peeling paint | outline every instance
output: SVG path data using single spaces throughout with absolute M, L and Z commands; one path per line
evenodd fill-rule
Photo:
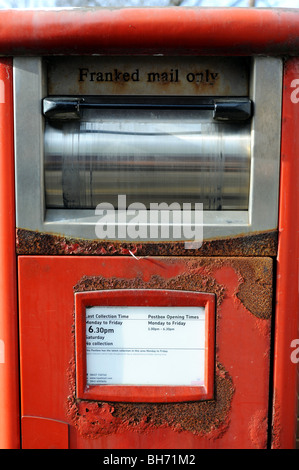
M 224 294 L 225 289 L 212 277 L 204 273 L 204 264 L 206 263 L 202 263 L 203 266 L 196 266 L 196 269 L 190 272 L 190 275 L 179 275 L 170 279 L 166 279 L 156 275 L 150 277 L 150 279 L 146 281 L 139 276 L 132 279 L 111 278 L 84 276 L 74 288 L 74 292 L 80 292 L 94 290 L 121 289 L 162 289 L 185 290 L 192 290 L 202 292 L 208 292 L 216 294 L 217 300 L 217 304 L 220 305 Z
M 235 293 L 236 298 L 243 304 L 245 308 L 258 318 L 263 319 L 270 319 L 272 312 L 272 289 L 273 263 L 271 258 L 200 258 L 195 260 L 188 260 L 187 264 L 190 274 L 186 276 L 185 274 L 167 280 L 158 276 L 153 276 L 146 282 L 139 277 L 132 279 L 127 279 L 96 277 L 83 277 L 74 288 L 74 291 L 81 291 L 111 289 L 130 289 L 135 288 L 193 290 L 204 292 L 208 292 L 216 294 L 217 302 L 219 306 L 225 293 L 225 287 L 217 282 L 215 278 L 215 272 L 224 267 L 231 267 L 237 274 L 239 281 L 238 287 Z
M 281 415 L 280 405 L 277 399 L 277 394 L 276 390 L 274 390 L 273 397 L 273 411 L 272 422 L 271 443 L 271 448 L 276 449 L 280 449 L 281 447 L 281 439 L 280 439 L 282 434 Z
M 232 379 L 221 364 L 217 362 L 215 385 L 215 399 L 206 401 L 175 403 L 115 403 L 95 402 L 76 399 L 74 390 L 69 394 L 67 405 L 67 413 L 68 417 L 84 438 L 94 439 L 113 433 L 122 433 L 127 431 L 141 433 L 149 432 L 158 427 L 166 427 L 178 432 L 188 431 L 195 435 L 204 436 L 210 439 L 220 438 L 227 430 L 229 423 L 229 413 L 234 390 Z
M 239 285 L 236 295 L 248 311 L 249 311 L 258 318 L 265 319 L 269 319 L 272 313 L 273 267 L 272 259 L 263 259 L 262 263 L 260 258 L 253 258 L 251 259 L 242 259 L 238 262 L 232 261 L 232 265 L 240 272 L 242 279 Z
M 265 410 L 258 410 L 254 415 L 251 420 L 249 427 L 249 431 L 250 437 L 255 447 L 259 449 L 265 449 L 267 445 L 267 430 L 268 426 L 267 411 Z

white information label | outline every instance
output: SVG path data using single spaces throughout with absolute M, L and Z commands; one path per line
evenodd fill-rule
M 205 362 L 205 307 L 124 307 L 114 306 L 105 307 L 97 306 L 86 308 L 86 335 L 87 385 L 171 385 L 198 386 L 204 384 Z

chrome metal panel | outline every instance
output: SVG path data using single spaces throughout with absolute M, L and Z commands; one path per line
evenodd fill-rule
M 16 192 L 16 212 L 17 226 L 34 230 L 41 230 L 45 217 L 43 158 L 43 149 L 44 123 L 41 117 L 41 100 L 46 92 L 46 86 L 42 60 L 38 58 L 19 57 L 21 58 L 14 58 L 14 109 L 15 131 L 15 156 Z
M 254 60 L 251 81 L 251 97 L 254 102 L 254 118 L 252 122 L 252 168 L 250 186 L 249 219 L 249 223 L 255 231 L 266 230 L 277 227 L 278 217 L 279 178 L 280 160 L 281 111 L 282 82 L 283 68 L 282 60 L 278 58 L 266 57 L 258 57 Z

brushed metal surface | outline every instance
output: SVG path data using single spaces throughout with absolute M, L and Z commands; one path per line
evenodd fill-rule
M 176 110 L 137 110 L 117 110 L 85 111 L 81 121 L 47 123 L 45 133 L 45 177 L 46 207 L 55 208 L 94 209 L 97 204 L 107 202 L 117 207 L 117 196 L 125 193 L 128 203 L 139 202 L 150 208 L 150 203 L 201 202 L 206 210 L 247 210 L 249 198 L 250 162 L 250 124 L 217 123 L 212 121 L 212 112 L 207 112 Z

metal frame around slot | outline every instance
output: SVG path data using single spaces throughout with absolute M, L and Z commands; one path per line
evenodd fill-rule
M 16 194 L 16 224 L 18 228 L 84 239 L 96 239 L 95 226 L 100 217 L 92 211 L 82 210 L 45 209 L 43 166 L 43 146 L 44 124 L 41 105 L 43 98 L 47 95 L 46 86 L 46 77 L 42 58 L 30 57 L 16 57 L 14 61 L 14 90 L 15 150 Z M 278 215 L 281 110 L 282 74 L 282 60 L 278 58 L 264 57 L 253 57 L 252 62 L 250 92 L 249 97 L 254 104 L 254 116 L 252 120 L 251 177 L 249 211 L 204 211 L 203 216 L 203 236 L 204 240 L 270 231 L 277 229 Z

